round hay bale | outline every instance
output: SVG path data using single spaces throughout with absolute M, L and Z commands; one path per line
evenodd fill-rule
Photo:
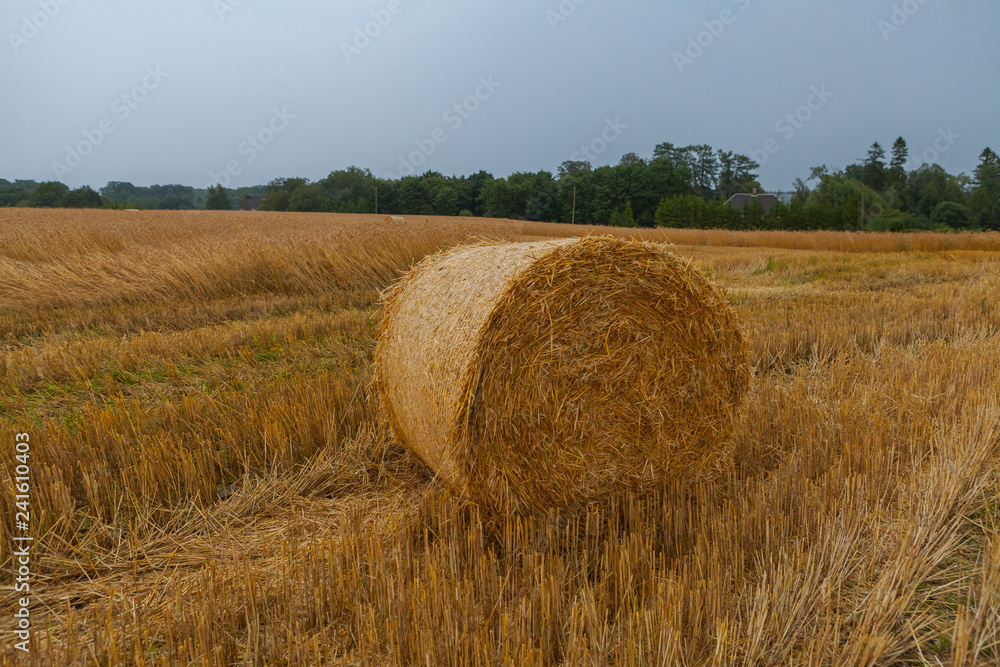
M 385 223 L 400 224 L 405 224 L 406 222 L 405 218 L 400 216 L 387 216 L 383 219 Z
M 395 437 L 441 476 L 481 504 L 503 511 L 524 511 L 581 504 L 621 488 L 639 488 L 676 475 L 699 474 L 722 456 L 733 413 L 750 379 L 746 344 L 722 293 L 690 265 L 659 244 L 609 237 L 587 237 L 535 243 L 465 246 L 426 258 L 385 294 L 374 378 Z

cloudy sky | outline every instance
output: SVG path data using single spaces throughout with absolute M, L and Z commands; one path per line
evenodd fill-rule
M 887 147 L 901 134 L 910 144 L 911 157 L 931 159 L 952 172 L 971 172 L 984 146 L 1000 150 L 1000 4 L 994 0 L 848 0 L 836 3 L 771 0 L 362 0 L 344 3 L 315 0 L 175 0 L 169 3 L 116 0 L 6 0 L 0 8 L 0 88 L 4 92 L 0 113 L 0 176 L 102 186 L 111 180 L 203 186 L 227 170 L 232 186 L 257 185 L 283 175 L 321 179 L 332 170 L 361 165 L 381 177 L 431 169 L 450 175 L 486 170 L 500 177 L 516 171 L 554 170 L 566 159 L 590 159 L 596 165 L 615 163 L 628 151 L 647 158 L 657 143 L 708 144 L 755 156 L 765 189 L 787 189 L 814 164 L 839 168 L 858 159 L 875 139 Z

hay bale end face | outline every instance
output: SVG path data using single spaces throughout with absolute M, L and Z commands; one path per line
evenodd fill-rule
M 616 489 L 648 486 L 671 476 L 698 474 L 722 457 L 733 414 L 749 380 L 746 344 L 722 293 L 691 266 L 658 244 L 608 237 L 589 237 L 536 243 L 466 246 L 424 259 L 386 294 L 376 359 L 376 383 L 395 436 L 451 484 L 481 504 L 504 511 L 532 511 L 553 506 L 574 506 L 603 496 Z

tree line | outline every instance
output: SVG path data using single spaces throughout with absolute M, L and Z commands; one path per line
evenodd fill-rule
M 615 165 L 596 167 L 585 161 L 565 161 L 555 172 L 515 173 L 500 179 L 483 170 L 468 176 L 448 176 L 435 172 L 384 180 L 357 166 L 335 171 L 315 183 L 305 178 L 280 178 L 256 188 L 226 189 L 220 185 L 204 190 L 178 185 L 142 187 L 114 181 L 97 192 L 88 187 L 72 190 L 58 182 L 0 181 L 0 206 L 36 206 L 188 209 L 203 208 L 222 210 L 236 208 L 247 193 L 264 194 L 262 211 L 370 213 L 485 217 L 586 224 L 746 229 L 819 229 L 887 231 L 977 229 L 1000 230 L 1000 161 L 994 151 L 986 147 L 972 176 L 950 174 L 937 164 L 923 164 L 910 170 L 907 143 L 898 137 L 888 154 L 877 141 L 869 148 L 865 161 L 833 172 L 825 166 L 814 167 L 806 178 L 797 178 L 791 191 L 768 211 L 756 200 L 741 210 L 725 205 L 732 195 L 760 190 L 757 162 L 744 155 L 704 145 L 678 147 L 670 143 L 659 144 L 647 159 L 629 152 Z

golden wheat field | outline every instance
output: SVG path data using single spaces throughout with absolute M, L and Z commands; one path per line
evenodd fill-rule
M 671 481 L 650 494 L 615 496 L 577 511 L 484 520 L 475 505 L 449 492 L 421 462 L 393 441 L 371 385 L 379 295 L 421 257 L 473 239 L 529 241 L 609 230 L 511 221 L 409 217 L 403 223 L 350 215 L 2 209 L 0 213 L 0 563 L 4 663 L 55 665 L 1000 665 L 1000 235 L 899 235 L 661 230 L 631 233 L 670 244 L 725 289 L 748 340 L 754 375 L 731 437 L 732 457 L 712 481 Z M 30 435 L 30 655 L 15 649 L 20 593 L 15 591 L 18 433 Z

